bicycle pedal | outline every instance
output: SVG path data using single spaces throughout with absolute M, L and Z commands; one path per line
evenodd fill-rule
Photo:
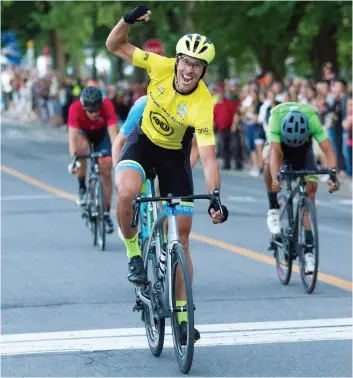
M 133 312 L 138 311 L 136 312 L 142 311 L 144 307 L 142 303 L 136 303 L 134 307 L 133 308 Z

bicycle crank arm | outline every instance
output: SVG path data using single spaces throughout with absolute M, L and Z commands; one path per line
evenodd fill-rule
M 144 303 L 151 308 L 152 308 L 151 301 L 146 297 L 144 295 L 141 290 L 141 287 L 137 287 L 136 290 L 136 294 L 139 299 Z

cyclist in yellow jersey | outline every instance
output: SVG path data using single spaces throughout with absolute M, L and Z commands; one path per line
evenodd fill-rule
M 149 21 L 152 12 L 145 6 L 140 5 L 125 15 L 113 29 L 108 37 L 106 44 L 109 51 L 133 65 L 146 69 L 150 79 L 147 93 L 148 97 L 140 127 L 136 127 L 129 135 L 120 155 L 116 177 L 116 188 L 118 196 L 117 217 L 124 239 L 129 259 L 129 267 L 128 278 L 130 282 L 137 284 L 145 283 L 147 279 L 143 266 L 143 262 L 137 240 L 137 230 L 129 228 L 132 217 L 132 201 L 141 190 L 146 174 L 151 167 L 156 167 L 161 195 L 165 196 L 169 193 L 178 196 L 185 196 L 193 194 L 193 186 L 190 161 L 191 140 L 195 131 L 201 161 L 203 165 L 207 189 L 210 194 L 214 188 L 220 188 L 220 174 L 215 151 L 215 140 L 213 132 L 213 104 L 211 96 L 202 79 L 210 62 L 214 59 L 215 51 L 213 43 L 205 37 L 197 34 L 188 34 L 181 38 L 176 47 L 177 58 L 168 58 L 144 51 L 130 44 L 127 39 L 130 25 L 137 21 Z M 182 206 L 178 215 L 178 222 L 180 238 L 188 263 L 191 279 L 194 273 L 189 251 L 189 235 L 191 230 L 193 203 L 187 203 Z M 209 207 L 209 213 L 214 224 L 227 220 L 228 215 L 227 207 L 223 206 L 224 219 L 215 204 L 211 203 Z M 178 281 L 177 305 L 185 305 L 183 281 Z M 178 313 L 178 319 L 182 330 L 187 318 L 184 313 Z M 195 330 L 195 340 L 199 338 L 199 332 Z

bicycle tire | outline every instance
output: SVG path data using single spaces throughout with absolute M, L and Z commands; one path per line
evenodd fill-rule
M 87 192 L 86 203 L 87 209 L 88 221 L 90 224 L 89 230 L 91 231 L 92 243 L 95 247 L 97 244 L 97 221 L 96 217 L 92 215 L 92 213 L 94 209 L 94 185 L 92 188 L 91 182 L 89 182 L 89 186 Z
M 105 230 L 104 209 L 104 201 L 103 188 L 102 183 L 100 178 L 96 181 L 95 192 L 95 204 L 97 215 L 96 219 L 97 229 L 97 243 L 101 251 L 104 251 L 105 249 L 106 234 Z
M 290 224 L 290 216 L 288 211 L 288 207 L 284 206 L 287 204 L 288 197 L 283 193 L 278 194 L 278 202 L 280 206 L 280 215 L 281 233 L 282 249 L 276 244 L 275 249 L 276 269 L 280 282 L 284 285 L 288 285 L 291 279 L 293 260 L 291 250 L 291 245 L 287 231 Z M 284 222 L 287 222 L 288 226 L 283 225 Z M 273 239 L 277 238 L 273 235 Z
M 172 301 L 173 308 L 171 314 L 171 321 L 173 340 L 174 348 L 177 361 L 180 369 L 182 373 L 187 374 L 190 370 L 192 365 L 194 352 L 194 310 L 192 290 L 192 285 L 187 262 L 183 248 L 180 244 L 174 244 L 171 257 L 172 261 L 171 275 L 172 279 L 171 285 Z M 176 282 L 177 270 L 179 263 L 183 274 L 185 289 L 186 304 L 188 321 L 187 322 L 187 346 L 181 346 L 178 320 L 176 315 L 179 314 L 175 311 L 176 305 Z M 185 353 L 182 353 L 184 349 Z
M 315 208 L 312 202 L 309 197 L 304 197 L 299 203 L 298 225 L 297 240 L 297 250 L 299 258 L 299 267 L 301 278 L 302 283 L 306 292 L 310 294 L 313 292 L 316 286 L 318 272 L 319 256 L 318 228 Z M 305 260 L 304 256 L 305 238 L 303 243 L 304 226 L 303 221 L 303 215 L 305 208 L 308 213 L 312 229 L 314 246 L 313 250 L 314 260 L 314 271 L 310 274 L 305 274 Z
M 149 308 L 147 305 L 144 305 L 143 313 L 143 317 L 145 325 L 146 334 L 151 352 L 155 357 L 159 357 L 162 352 L 164 344 L 165 332 L 165 318 L 153 319 L 154 323 L 154 327 L 157 331 L 157 337 L 153 332 L 153 327 L 151 323 L 151 318 Z M 147 249 L 149 238 L 147 238 L 144 243 L 142 251 L 144 260 L 146 255 L 148 252 L 148 260 L 146 272 L 149 281 L 148 286 L 150 300 L 152 297 L 152 289 L 154 284 L 157 280 L 157 275 L 158 265 L 155 251 L 155 247 L 151 245 L 150 249 L 148 251 Z

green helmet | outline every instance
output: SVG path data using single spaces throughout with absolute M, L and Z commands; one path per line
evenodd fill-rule
M 205 61 L 207 64 L 211 63 L 215 56 L 215 48 L 213 43 L 206 37 L 199 34 L 187 34 L 181 38 L 178 42 L 176 46 L 176 54 L 182 54 Z

